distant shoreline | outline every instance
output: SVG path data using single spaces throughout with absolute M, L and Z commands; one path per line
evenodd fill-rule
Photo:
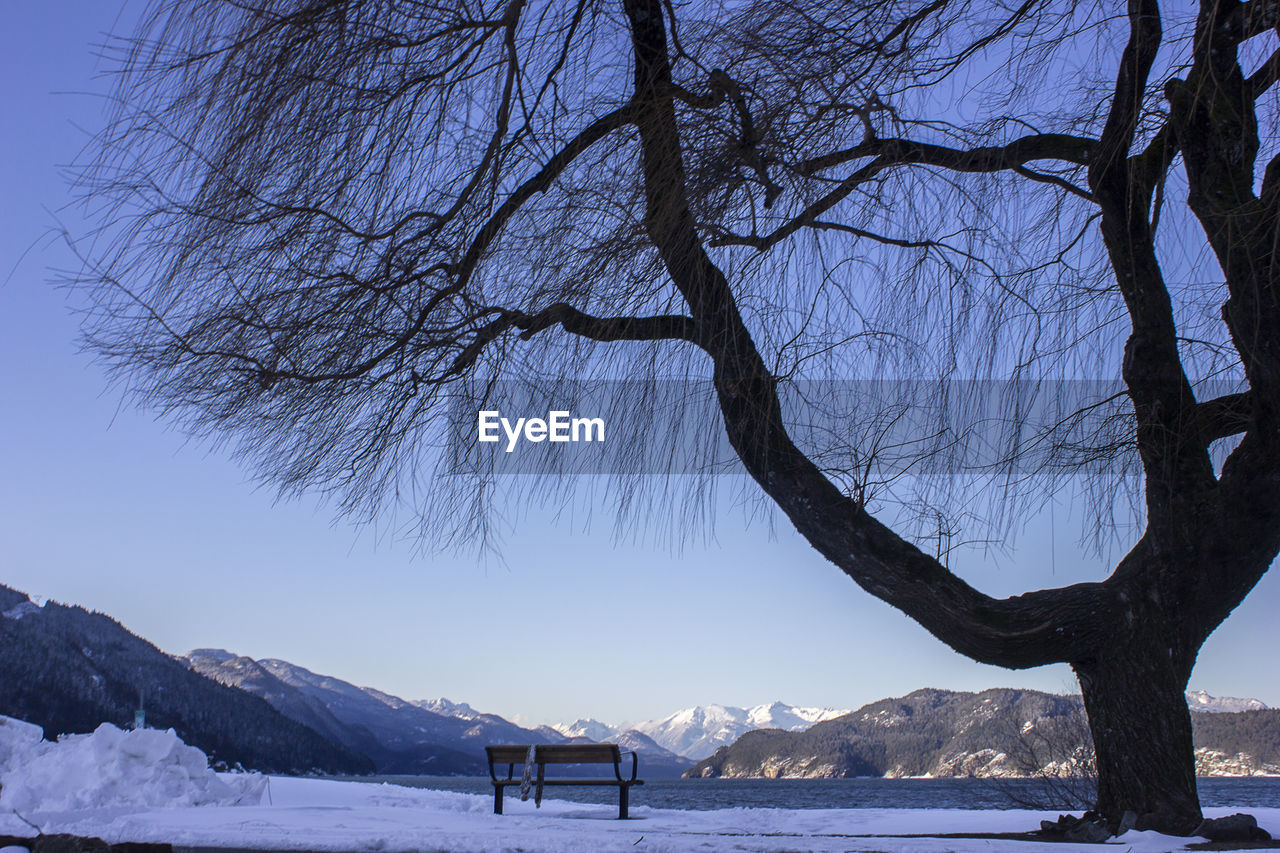
M 996 776 L 923 776 L 784 776 L 780 777 L 760 776 L 683 777 L 673 777 L 659 780 L 665 782 L 727 782 L 742 781 L 765 782 L 810 782 L 876 780 L 885 782 L 906 781 L 982 781 L 987 782 L 1005 780 L 1028 781 L 1053 781 L 1084 780 L 1091 777 L 1075 776 L 1046 780 L 1037 776 L 1004 775 Z M 297 776 L 291 778 L 323 778 L 338 781 L 385 782 L 402 779 L 453 780 L 481 780 L 487 783 L 491 779 L 486 775 L 379 774 L 375 773 L 367 776 L 334 775 L 317 777 Z M 1280 773 L 1253 773 L 1249 774 L 1217 774 L 1197 776 L 1197 780 L 1253 779 L 1280 779 Z

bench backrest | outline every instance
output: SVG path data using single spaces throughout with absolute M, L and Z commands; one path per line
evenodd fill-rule
M 566 745 L 537 745 L 535 762 L 542 764 L 601 763 L 617 763 L 621 761 L 621 752 L 616 744 L 568 744 Z M 487 746 L 486 751 L 491 764 L 524 764 L 530 745 L 502 745 L 500 746 Z

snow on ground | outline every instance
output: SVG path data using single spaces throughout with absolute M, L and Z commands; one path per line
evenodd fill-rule
M 943 839 L 937 834 L 1016 832 L 1037 828 L 1045 813 L 1026 811 L 867 809 L 793 810 L 778 809 L 670 810 L 633 806 L 631 821 L 616 821 L 617 806 L 587 805 L 549 799 L 540 808 L 509 795 L 504 816 L 492 815 L 492 797 L 376 784 L 235 774 L 213 774 L 171 732 L 124 732 L 106 725 L 91 735 L 72 736 L 53 744 L 33 739 L 31 730 L 0 717 L 0 833 L 30 837 L 35 830 L 102 837 L 110 842 L 166 842 L 177 846 L 392 853 L 403 851 L 566 853 L 625 851 L 753 853 L 876 851 L 989 853 L 1096 853 L 1096 846 L 986 839 Z M 1182 849 L 1188 840 L 1132 831 L 1111 843 L 1116 850 L 1149 853 Z M 1279 809 L 1251 809 L 1267 830 L 1280 835 Z M 922 838 L 877 836 L 934 835 Z M 1214 817 L 1234 810 L 1217 809 Z
M 271 777 L 262 805 L 179 807 L 122 806 L 27 812 L 23 815 L 46 831 L 99 836 L 109 841 L 168 842 L 180 847 L 231 847 L 276 850 L 483 853 L 520 850 L 529 853 L 593 853 L 597 851 L 695 851 L 699 853 L 778 853 L 801 850 L 828 853 L 855 851 L 1050 853 L 1097 851 L 1097 846 L 1024 842 L 992 839 L 878 838 L 870 836 L 972 832 L 1017 832 L 1037 827 L 1044 813 L 1025 811 L 850 809 L 814 810 L 752 809 L 685 811 L 633 807 L 633 820 L 616 821 L 616 807 L 545 800 L 541 809 L 508 797 L 505 816 L 493 815 L 491 797 L 374 784 Z M 1111 843 L 1120 851 L 1165 851 L 1182 849 L 1187 840 L 1132 831 Z M 11 815 L 0 813 L 0 832 L 28 836 L 31 830 Z M 1280 829 L 1280 809 L 1253 810 L 1272 833 Z

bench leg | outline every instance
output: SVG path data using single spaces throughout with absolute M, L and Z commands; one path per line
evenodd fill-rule
M 499 785 L 495 785 L 494 798 L 494 814 L 500 815 L 503 814 L 503 803 L 504 787 Z
M 624 820 L 629 818 L 629 786 L 620 786 L 619 819 Z

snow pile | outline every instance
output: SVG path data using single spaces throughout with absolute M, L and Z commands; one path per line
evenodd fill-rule
M 9 717 L 0 716 L 0 780 L 4 779 L 7 769 L 26 761 L 49 746 L 43 740 L 43 730 L 39 726 Z
M 105 722 L 91 734 L 63 736 L 55 744 L 42 741 L 39 727 L 0 716 L 0 809 L 28 812 L 67 811 L 108 807 L 229 805 L 260 804 L 267 784 L 265 777 L 254 775 L 220 776 L 209 769 L 207 758 L 201 750 L 184 744 L 172 730 L 161 731 L 148 729 L 125 731 Z

